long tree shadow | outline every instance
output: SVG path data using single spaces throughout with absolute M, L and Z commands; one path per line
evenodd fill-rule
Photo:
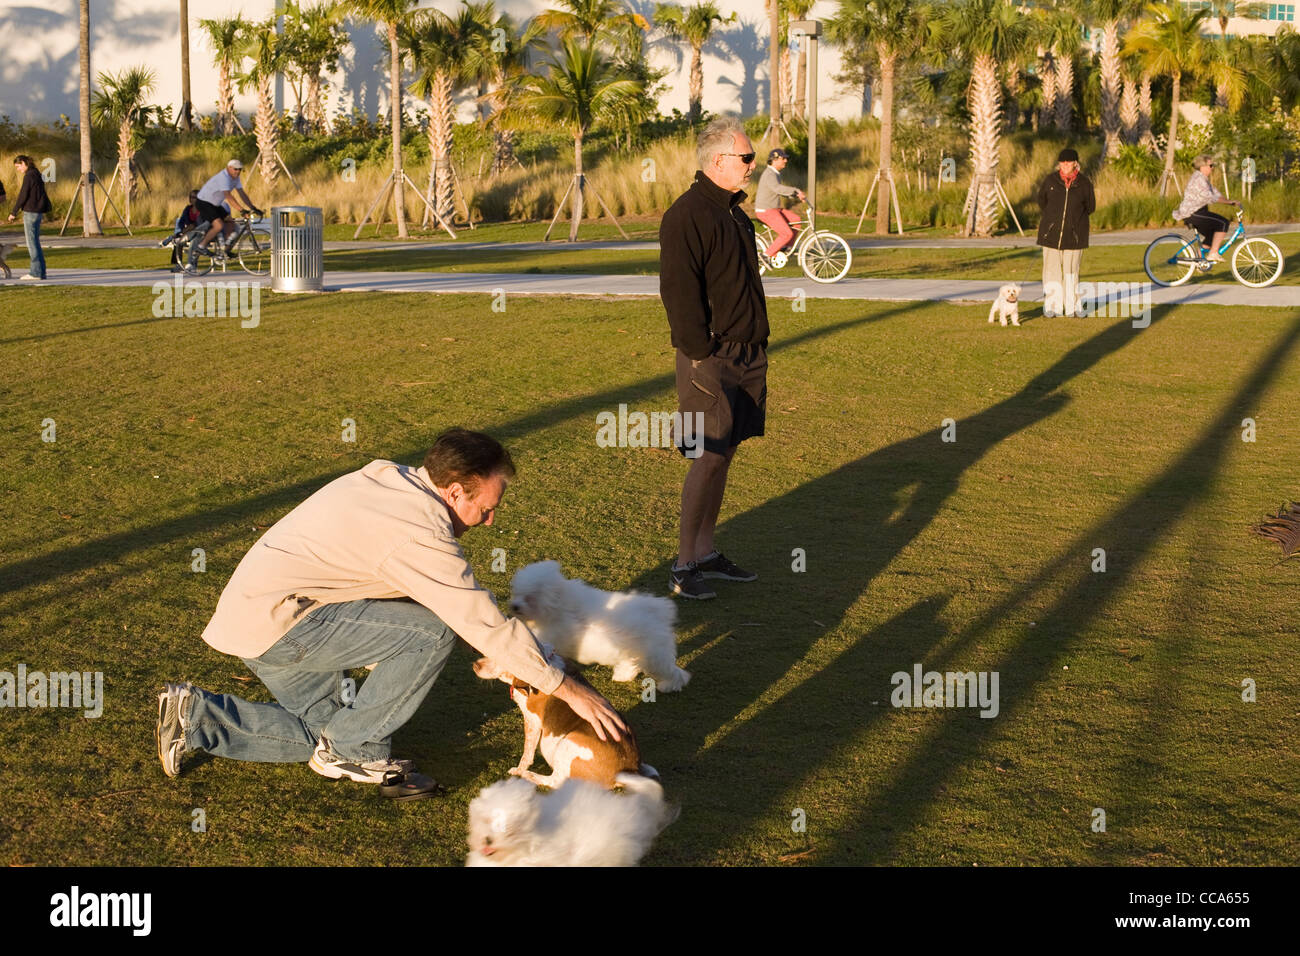
M 266 516 L 267 512 L 288 511 L 318 489 L 352 468 L 330 470 L 258 495 L 244 496 L 232 487 L 228 496 L 197 511 L 108 534 L 73 546 L 62 547 L 0 567 L 0 596 L 37 583 L 46 583 L 90 569 L 101 572 L 60 592 L 66 600 L 78 590 L 102 588 L 108 575 L 115 575 L 142 543 L 176 542 L 187 550 L 198 544 L 210 549 L 244 534 L 248 520 Z M 536 409 L 493 428 L 493 433 L 508 445 L 540 430 L 580 417 L 590 417 L 624 403 L 633 407 L 672 387 L 673 373 L 667 373 Z M 914 301 L 808 330 L 772 345 L 772 353 L 810 343 L 864 324 L 888 320 L 928 306 Z M 428 447 L 425 443 L 394 451 L 394 461 L 420 460 Z M 479 374 L 492 375 L 492 369 Z
M 941 624 L 924 625 L 935 617 L 926 601 L 894 620 L 919 620 L 922 628 L 907 647 L 892 630 L 893 622 L 864 637 L 833 663 L 732 733 L 727 745 L 742 761 L 736 776 L 745 779 L 744 755 L 759 755 L 772 787 L 742 810 L 742 824 L 785 812 L 799 799 L 809 774 L 847 754 L 849 747 L 887 713 L 884 709 L 863 711 L 861 697 L 888 697 L 890 674 L 913 662 L 924 662 L 927 670 L 962 670 L 973 649 L 1009 620 L 1025 616 L 1056 585 L 1069 581 L 1067 589 L 1044 610 L 1034 610 L 1037 626 L 994 663 L 1001 677 L 1001 712 L 997 719 L 982 719 L 967 710 L 942 710 L 930 715 L 927 725 L 884 785 L 867 792 L 853 819 L 820 846 L 818 863 L 888 863 L 902 838 L 925 819 L 935 801 L 1005 728 L 1032 705 L 1035 689 L 1059 668 L 1061 658 L 1112 601 L 1119 601 L 1143 559 L 1187 511 L 1207 496 L 1229 447 L 1235 442 L 1243 408 L 1255 407 L 1300 339 L 1298 318 L 1211 424 L 1184 453 L 1112 515 L 1080 535 L 1030 581 L 953 637 Z M 770 753 L 768 743 L 830 700 L 848 699 L 855 694 L 861 720 L 804 739 L 787 753 Z M 1091 574 L 1086 558 L 1099 543 L 1106 543 L 1108 566 L 1106 574 Z M 704 861 L 721 844 L 694 847 L 693 858 Z M 1141 781 L 1131 781 L 1125 789 L 1129 798 L 1141 788 Z M 771 780 L 772 767 L 781 767 L 779 780 Z
M 862 638 L 833 664 L 803 682 L 775 703 L 755 712 L 753 704 L 783 679 L 825 632 L 835 628 L 876 578 L 928 525 L 956 490 L 964 474 L 992 448 L 1055 414 L 1070 401 L 1059 389 L 1136 339 L 1127 319 L 1096 333 L 1028 382 L 1017 393 L 956 424 L 956 442 L 944 443 L 942 426 L 874 452 L 728 521 L 721 532 L 738 553 L 777 553 L 786 564 L 793 548 L 805 549 L 809 569 L 852 568 L 853 585 L 824 574 L 793 575 L 761 628 L 710 640 L 690 664 L 700 686 L 712 680 L 724 681 L 729 691 L 694 705 L 693 743 L 696 761 L 716 761 L 723 743 L 735 780 L 762 780 L 767 799 L 746 787 L 747 805 L 727 807 L 728 823 L 690 849 L 689 860 L 705 863 L 731 842 L 736 831 L 783 806 L 804 778 L 861 733 L 865 720 L 826 723 L 826 701 L 856 701 L 846 713 L 861 714 L 863 695 L 888 698 L 888 675 L 900 669 L 897 652 L 878 659 L 877 635 Z M 884 630 L 907 662 L 928 661 L 947 635 L 931 604 L 894 619 Z M 680 781 L 684 806 L 708 806 L 715 800 L 708 774 L 685 774 Z M 889 664 L 880 690 L 868 695 L 863 682 L 884 661 Z

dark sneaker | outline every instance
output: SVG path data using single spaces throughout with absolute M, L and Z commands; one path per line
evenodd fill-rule
M 389 759 L 365 762 L 364 763 L 339 757 L 332 752 L 330 743 L 326 738 L 321 737 L 309 761 L 312 770 L 330 779 L 347 779 L 359 782 L 379 785 L 383 783 L 386 775 L 393 774 L 405 775 L 414 772 L 413 761 Z
M 670 575 L 669 580 L 670 592 L 674 595 L 687 598 L 705 600 L 715 598 L 717 594 L 706 583 L 698 565 L 694 562 L 689 562 L 685 568 L 670 567 Z
M 191 706 L 193 686 L 187 683 L 166 683 L 158 698 L 158 717 L 155 730 L 159 758 L 166 776 L 174 778 L 180 774 L 182 756 L 185 751 L 185 726 L 188 722 L 186 715 Z
M 751 582 L 757 579 L 757 574 L 743 569 L 736 565 L 719 552 L 714 552 L 713 556 L 698 562 L 698 568 L 704 578 L 720 579 L 741 582 Z

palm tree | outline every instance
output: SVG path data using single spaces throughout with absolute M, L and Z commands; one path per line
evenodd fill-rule
M 1220 28 L 1220 44 L 1214 52 L 1231 65 L 1235 65 L 1237 58 L 1233 51 L 1231 41 L 1227 34 L 1227 26 L 1231 17 L 1254 19 L 1262 14 L 1265 4 L 1248 2 L 1248 0 L 1207 0 L 1209 17 L 1217 21 Z M 1216 83 L 1216 96 L 1215 105 L 1220 108 L 1228 107 L 1228 92 L 1226 86 Z
M 1162 194 L 1172 177 L 1177 141 L 1176 136 L 1183 77 L 1198 78 L 1209 73 L 1218 74 L 1229 87 L 1229 96 L 1240 100 L 1240 81 L 1233 92 L 1234 78 L 1210 64 L 1206 43 L 1200 32 L 1201 25 L 1209 13 L 1205 8 L 1185 8 L 1176 0 L 1162 3 L 1153 3 L 1147 7 L 1147 18 L 1137 24 L 1126 39 L 1126 48 L 1132 49 L 1147 73 L 1154 76 L 1169 76 L 1172 82 L 1170 122 L 1165 154 L 1165 163 L 1157 190 Z
M 346 0 L 349 9 L 362 18 L 385 26 L 389 40 L 390 54 L 391 126 L 393 157 L 393 195 L 398 236 L 402 238 L 408 237 L 404 199 L 404 176 L 401 148 L 402 85 L 401 76 L 401 54 L 398 42 L 398 25 L 410 9 L 413 0 Z
M 96 80 L 100 89 L 95 95 L 90 109 L 94 123 L 117 126 L 118 158 L 117 171 L 123 185 L 125 216 L 125 224 L 129 230 L 131 220 L 131 201 L 134 189 L 134 155 L 143 143 L 144 131 L 150 119 L 160 114 L 157 106 L 147 105 L 146 99 L 154 91 L 155 73 L 145 66 L 125 69 L 118 74 L 100 73 Z
M 521 78 L 512 112 L 548 126 L 562 125 L 574 136 L 575 186 L 571 191 L 573 197 L 570 241 L 576 241 L 583 210 L 582 187 L 584 178 L 582 149 L 585 135 L 598 125 L 617 125 L 640 107 L 644 86 L 639 81 L 623 77 L 612 62 L 599 52 L 591 42 L 583 43 L 571 38 L 563 40 L 560 52 L 549 60 L 546 76 L 529 75 Z
M 90 31 L 89 18 L 89 0 L 79 0 L 79 129 L 81 173 L 82 177 L 83 236 L 101 236 L 102 232 L 95 201 L 93 181 L 93 157 L 91 131 Z
M 874 50 L 879 72 L 881 112 L 878 188 L 875 232 L 879 235 L 888 234 L 891 184 L 884 174 L 892 168 L 892 142 L 894 119 L 894 83 L 897 66 L 918 51 L 925 34 L 925 12 L 920 0 L 841 0 L 838 14 L 827 21 L 827 39 L 841 48 Z
M 1260 69 L 1261 78 L 1273 95 L 1277 97 L 1281 108 L 1288 111 L 1300 104 L 1300 35 L 1287 25 L 1278 30 L 1271 43 L 1262 45 Z
M 1092 0 L 1090 14 L 1102 22 L 1102 40 L 1099 58 L 1101 103 L 1101 123 L 1104 145 L 1103 156 L 1110 160 L 1117 155 L 1123 138 L 1123 130 L 1136 126 L 1136 90 L 1131 80 L 1127 80 L 1122 69 L 1119 43 L 1121 23 L 1135 17 L 1141 11 L 1141 0 Z M 1122 119 L 1125 95 L 1129 98 L 1128 107 L 1131 123 Z
M 1017 59 L 1025 53 L 1032 39 L 1029 23 L 1011 0 L 957 0 L 941 5 L 938 16 L 927 23 L 932 43 L 941 50 L 957 50 L 959 57 L 971 62 L 971 78 L 967 94 L 970 117 L 970 144 L 973 172 L 966 203 L 969 213 L 964 233 L 984 237 L 991 236 L 998 219 L 997 168 L 999 157 L 1001 87 L 998 80 L 998 64 Z
M 286 58 L 296 73 L 299 87 L 305 78 L 306 93 L 295 87 L 295 94 L 301 105 L 300 116 L 306 128 L 313 131 L 328 131 L 328 121 L 323 105 L 322 72 L 334 72 L 347 43 L 347 36 L 343 28 L 344 10 L 340 0 L 327 0 L 305 9 L 298 0 L 285 2 L 286 30 L 281 40 L 287 45 Z
M 558 0 L 561 10 L 549 9 L 537 15 L 536 22 L 540 30 L 557 32 L 561 40 L 579 38 L 588 43 L 619 45 L 620 41 L 649 29 L 649 24 L 641 15 L 631 12 L 621 0 Z
M 466 1 L 478 25 L 478 42 L 472 46 L 470 55 L 475 62 L 470 69 L 480 80 L 480 104 L 485 125 L 491 129 L 493 137 L 493 174 L 501 173 L 515 160 L 514 151 L 516 132 L 506 121 L 505 111 L 510 102 L 519 77 L 526 72 L 533 52 L 541 48 L 544 31 L 533 19 L 518 27 L 510 16 L 496 11 L 494 0 Z
M 273 81 L 283 64 L 283 53 L 276 30 L 275 16 L 250 26 L 242 55 L 251 61 L 249 68 L 238 75 L 237 80 L 241 92 L 253 86 L 257 91 L 257 108 L 255 118 L 255 132 L 259 155 L 259 169 L 267 192 L 275 186 L 279 171 L 276 154 L 279 133 L 278 120 L 274 110 Z
M 1056 4 L 1049 8 L 1040 8 L 1037 12 L 1036 22 L 1039 42 L 1048 52 L 1052 63 L 1054 88 L 1050 101 L 1053 105 L 1053 120 L 1058 131 L 1068 133 L 1072 125 L 1074 72 L 1074 57 L 1083 46 L 1078 11 L 1073 4 Z
M 467 82 L 479 79 L 477 73 L 488 69 L 487 61 L 478 53 L 485 38 L 476 11 L 466 5 L 455 18 L 435 9 L 423 9 L 410 16 L 399 28 L 399 40 L 406 51 L 416 77 L 410 92 L 428 101 L 430 111 L 428 133 L 431 159 L 429 199 L 441 217 L 449 222 L 454 214 L 454 192 L 450 162 L 455 94 Z
M 808 41 L 806 37 L 800 40 L 798 58 L 795 72 L 793 114 L 797 119 L 803 119 L 806 111 Z M 789 18 L 787 22 L 787 34 L 789 21 L 805 20 L 817 0 L 785 0 L 784 4 Z
M 673 3 L 662 3 L 657 6 L 654 15 L 654 22 L 672 39 L 684 41 L 691 46 L 692 53 L 689 78 L 689 120 L 693 124 L 700 120 L 703 82 L 702 59 L 702 47 L 709 41 L 715 23 L 731 23 L 736 21 L 736 13 L 725 18 L 713 0 L 703 0 L 688 9 Z
M 251 24 L 241 16 L 222 19 L 200 19 L 199 24 L 206 34 L 219 70 L 218 108 L 217 129 L 220 135 L 229 135 L 235 131 L 234 112 L 233 73 L 241 59 L 246 34 Z

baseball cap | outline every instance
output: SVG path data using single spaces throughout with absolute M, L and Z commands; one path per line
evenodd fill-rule
M 242 162 L 237 158 L 233 158 L 227 162 L 227 168 L 233 168 L 241 170 L 244 168 Z
M 769 163 L 778 158 L 784 158 L 789 159 L 789 153 L 783 149 L 779 148 L 774 148 L 769 153 L 767 162 Z

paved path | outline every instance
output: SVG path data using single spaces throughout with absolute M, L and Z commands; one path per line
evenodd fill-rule
M 564 275 L 392 272 L 326 272 L 326 292 L 476 293 L 532 296 L 539 295 L 658 297 L 658 276 Z M 803 278 L 765 278 L 765 290 L 770 297 L 793 297 L 800 290 L 809 298 L 903 301 L 992 302 L 1001 283 L 991 281 L 903 279 L 846 279 L 831 285 L 822 285 Z M 1252 290 L 1240 285 L 1193 281 L 1184 287 L 1150 289 L 1150 304 L 1183 303 L 1300 308 L 1300 286 L 1278 286 Z M 42 285 L 150 288 L 160 282 L 173 285 L 180 276 L 162 271 L 56 269 Z M 184 278 L 183 283 L 252 281 L 241 269 L 224 275 L 214 274 L 202 279 Z M 1022 287 L 1025 301 L 1042 301 L 1041 283 L 1030 282 Z M 38 284 L 14 279 L 0 285 L 32 286 Z M 258 281 L 269 288 L 270 278 L 264 277 Z
M 577 250 L 622 250 L 641 251 L 658 250 L 658 243 L 653 241 L 619 241 L 483 242 L 474 241 L 472 232 L 465 230 L 458 239 L 392 241 L 388 240 L 333 240 L 324 242 L 325 251 L 364 250 L 379 252 L 396 251 L 460 250 L 468 252 L 478 250 L 554 251 Z M 918 249 L 962 248 L 1010 248 L 1035 246 L 1035 233 L 1031 231 L 1025 236 L 1003 236 L 986 239 L 966 239 L 951 237 L 883 238 L 846 236 L 851 247 L 857 249 L 887 248 Z M 68 237 L 42 236 L 42 245 L 47 248 L 157 248 L 158 239 L 110 236 L 100 238 Z M 1172 222 L 1168 227 L 1092 234 L 1091 245 L 1145 245 L 1157 236 L 1176 229 Z M 1300 224 L 1268 224 L 1248 227 L 1248 235 L 1300 232 Z

